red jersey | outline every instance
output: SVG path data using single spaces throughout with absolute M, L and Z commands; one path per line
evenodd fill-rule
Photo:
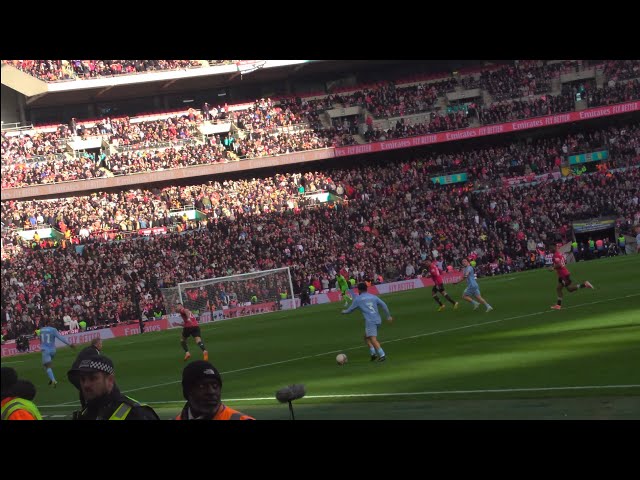
M 194 327 L 198 326 L 198 322 L 195 316 L 191 311 L 185 310 L 184 312 L 180 314 L 183 320 L 183 324 L 185 328 Z
M 436 285 L 441 285 L 443 284 L 443 280 L 441 276 L 441 273 L 436 265 L 432 263 L 429 269 L 429 274 L 432 279 Z
M 553 256 L 553 264 L 556 271 L 559 277 L 568 277 L 570 274 L 569 270 L 565 267 L 566 262 L 563 254 L 559 252 L 555 252 Z

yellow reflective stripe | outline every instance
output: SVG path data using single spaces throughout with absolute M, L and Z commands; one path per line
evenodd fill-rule
M 110 420 L 123 420 L 127 417 L 130 412 L 132 408 L 131 406 L 126 404 L 127 403 L 122 403 L 109 419 Z
M 2 420 L 6 420 L 16 411 L 21 409 L 25 410 L 31 414 L 38 420 L 42 420 L 42 418 L 34 403 L 24 399 L 17 398 L 10 401 L 2 407 L 2 414 L 1 416 Z

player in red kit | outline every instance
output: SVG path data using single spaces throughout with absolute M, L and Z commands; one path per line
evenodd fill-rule
M 562 244 L 556 244 L 555 252 L 553 256 L 553 263 L 550 270 L 555 270 L 558 275 L 557 296 L 558 294 L 557 304 L 552 306 L 551 309 L 560 310 L 561 308 L 563 296 L 563 288 L 566 288 L 570 292 L 574 292 L 581 288 L 587 288 L 594 289 L 593 285 L 588 281 L 577 285 L 572 284 L 569 271 L 566 267 L 566 263 L 564 255 L 560 250 Z
M 181 345 L 185 352 L 184 362 L 187 361 L 191 356 L 187 344 L 187 340 L 189 336 L 192 336 L 197 344 L 203 352 L 203 359 L 208 362 L 208 353 L 201 338 L 201 334 L 197 319 L 191 311 L 187 309 L 179 302 L 177 302 L 175 311 L 179 313 L 183 320 L 183 325 L 184 325 L 181 336 Z
M 438 311 L 443 311 L 447 306 L 443 304 L 438 296 L 438 293 L 442 294 L 447 300 L 453 304 L 455 310 L 458 308 L 458 302 L 452 299 L 446 291 L 444 285 L 440 270 L 438 269 L 437 265 L 430 260 L 426 260 L 426 268 L 423 272 L 423 276 L 429 275 L 434 282 L 434 285 L 432 289 L 432 295 L 434 299 L 439 305 Z

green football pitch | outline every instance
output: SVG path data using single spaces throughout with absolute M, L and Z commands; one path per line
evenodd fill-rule
M 306 386 L 306 397 L 294 403 L 296 419 L 640 419 L 640 291 L 638 287 L 640 255 L 569 264 L 574 281 L 590 280 L 596 288 L 566 293 L 563 310 L 554 312 L 556 275 L 544 269 L 478 280 L 483 294 L 496 310 L 486 314 L 483 307 L 475 311 L 460 299 L 464 284 L 449 287 L 450 294 L 461 302 L 457 311 L 448 304 L 445 311 L 438 313 L 429 288 L 383 295 L 396 321 L 382 325 L 378 334 L 388 358 L 385 363 L 371 362 L 363 342 L 364 324 L 361 314 L 341 315 L 342 304 L 326 304 L 202 325 L 202 333 L 212 361 L 223 374 L 223 402 L 258 419 L 289 419 L 288 405 L 276 402 L 275 391 L 287 385 L 300 382 Z M 184 366 L 179 329 L 104 341 L 104 353 L 116 363 L 116 380 L 122 391 L 140 401 L 151 404 L 163 419 L 173 418 L 183 405 L 180 378 Z M 49 387 L 37 353 L 3 359 L 2 366 L 15 366 L 20 376 L 33 381 L 38 390 L 35 401 L 46 419 L 66 419 L 78 406 L 78 393 L 65 377 L 77 351 L 60 348 L 53 367 L 60 385 L 54 389 Z M 339 352 L 348 354 L 348 364 L 339 367 L 334 359 Z M 202 358 L 199 348 L 189 340 L 193 359 Z

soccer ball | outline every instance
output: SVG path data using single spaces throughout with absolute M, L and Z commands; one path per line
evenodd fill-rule
M 336 360 L 339 365 L 343 365 L 348 362 L 346 361 L 348 360 L 346 354 L 341 353 L 336 356 Z

